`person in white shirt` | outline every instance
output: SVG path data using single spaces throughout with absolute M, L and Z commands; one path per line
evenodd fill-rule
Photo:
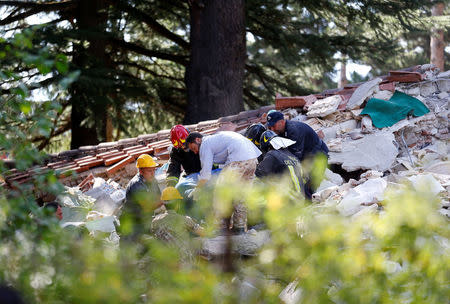
M 257 159 L 261 152 L 252 142 L 242 135 L 238 133 L 229 131 L 224 131 L 205 137 L 200 133 L 196 132 L 191 132 L 186 139 L 185 146 L 195 153 L 200 155 L 201 168 L 199 179 L 199 185 L 201 185 L 211 178 L 211 170 L 212 164 L 224 164 L 223 170 L 233 170 L 239 174 L 242 179 L 247 180 L 252 180 L 258 163 Z M 239 232 L 246 231 L 246 209 L 244 205 L 240 203 L 235 205 L 235 207 L 232 217 L 232 226 Z

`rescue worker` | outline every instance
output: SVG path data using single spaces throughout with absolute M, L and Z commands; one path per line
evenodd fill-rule
M 162 192 L 161 197 L 161 201 L 163 202 L 166 209 L 173 210 L 178 213 L 183 214 L 184 214 L 184 207 L 183 198 L 176 188 L 170 186 L 165 188 Z
M 223 131 L 212 135 L 203 137 L 203 135 L 197 132 L 190 133 L 186 140 L 185 145 L 192 151 L 200 156 L 201 168 L 199 179 L 199 185 L 204 184 L 211 176 L 211 168 L 213 163 L 220 164 L 224 164 L 222 171 L 231 170 L 236 171 L 243 180 L 253 180 L 257 164 L 257 158 L 261 155 L 261 151 L 253 144 L 242 135 L 238 133 L 229 131 Z M 231 220 L 232 226 L 237 232 L 246 231 L 247 227 L 247 212 L 246 207 L 241 203 L 234 205 L 234 211 Z
M 265 126 L 263 124 L 259 123 L 255 123 L 255 124 L 250 125 L 246 130 L 244 134 L 245 138 L 246 137 L 256 145 L 259 149 L 261 148 L 260 144 L 260 140 L 261 136 L 266 130 Z
M 306 187 L 306 193 L 314 193 L 324 175 L 325 170 L 327 166 L 328 148 L 324 142 L 319 137 L 315 131 L 308 125 L 302 122 L 289 120 L 285 120 L 283 114 L 278 111 L 273 111 L 267 115 L 267 125 L 268 129 L 273 131 L 281 136 L 292 140 L 296 142 L 288 148 L 302 163 L 306 167 L 310 167 L 309 170 L 303 170 L 308 173 L 306 175 L 307 182 Z M 312 179 L 312 174 L 316 177 L 314 181 Z M 325 164 L 318 164 L 323 160 Z
M 289 151 L 288 147 L 296 142 L 280 137 L 273 131 L 267 130 L 261 135 L 260 144 L 263 155 L 263 159 L 258 165 L 255 172 L 256 177 L 261 178 L 286 174 L 289 173 L 292 183 L 292 188 L 297 195 L 305 196 L 304 184 L 302 178 L 301 164 L 297 157 Z
M 184 144 L 189 132 L 184 126 L 180 125 L 176 125 L 172 127 L 170 133 L 170 137 L 173 147 L 170 153 L 169 163 L 167 171 L 167 177 L 166 181 L 168 186 L 175 186 L 180 182 L 180 177 L 183 177 L 182 172 L 184 169 L 184 176 L 188 176 L 194 173 L 198 173 L 200 171 L 201 167 L 199 155 L 191 151 L 184 148 Z M 183 188 L 180 192 L 183 194 Z
M 131 232 L 133 237 L 141 232 L 146 231 L 151 227 L 145 227 L 146 223 L 150 223 L 152 211 L 161 205 L 160 199 L 161 195 L 157 182 L 154 177 L 155 171 L 158 165 L 150 155 L 146 154 L 141 154 L 136 161 L 136 165 L 138 172 L 129 182 L 126 188 L 126 198 L 121 217 L 121 221 L 125 220 L 130 220 L 130 224 L 133 228 Z

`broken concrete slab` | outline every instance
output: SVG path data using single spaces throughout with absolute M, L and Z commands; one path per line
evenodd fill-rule
M 419 191 L 428 192 L 433 194 L 436 195 L 440 192 L 445 191 L 445 188 L 434 178 L 432 174 L 420 174 L 418 175 L 409 177 L 408 179 L 412 184 L 415 189 Z
M 387 182 L 381 178 L 377 178 L 373 179 L 370 179 L 354 188 L 349 190 L 343 198 L 340 203 L 337 204 L 336 208 L 342 215 L 347 216 L 353 215 L 366 208 L 361 204 L 365 204 L 367 206 L 376 201 L 381 201 L 383 198 L 384 192 L 387 186 Z
M 437 91 L 436 85 L 432 82 L 426 82 L 428 83 L 423 83 L 420 87 L 420 95 L 424 96 L 424 97 L 432 95 L 435 91 Z
M 450 79 L 440 79 L 436 81 L 436 84 L 440 92 L 450 92 Z
M 398 150 L 393 142 L 395 138 L 393 134 L 389 132 L 379 132 L 374 134 L 368 135 L 361 139 L 355 140 L 348 139 L 342 142 L 342 152 L 329 152 L 329 164 L 342 164 L 342 168 L 348 171 L 354 171 L 360 169 L 370 169 L 384 172 L 390 168 L 398 154 Z
M 344 181 L 342 177 L 338 174 L 333 172 L 327 168 L 325 171 L 325 179 L 333 183 L 334 184 L 339 186 L 343 184 Z
M 394 93 L 388 90 L 381 90 L 373 95 L 372 98 L 380 99 L 385 100 L 389 100 L 392 96 L 393 94 Z
M 317 101 L 310 105 L 307 114 L 308 117 L 324 117 L 330 114 L 335 112 L 337 109 L 342 100 L 341 96 L 339 95 L 334 95 L 329 97 L 328 97 Z
M 350 98 L 347 104 L 346 108 L 351 110 L 356 108 L 360 106 L 366 99 L 379 89 L 378 84 L 383 81 L 382 80 L 381 78 L 376 78 L 372 80 L 365 83 L 364 83 L 357 88 Z
M 327 128 L 322 129 L 322 130 L 324 134 L 324 139 L 322 139 L 326 142 L 334 138 L 336 138 L 337 134 L 341 134 L 343 130 L 344 131 L 349 131 L 355 129 L 357 126 L 357 121 L 353 119 L 352 119 Z

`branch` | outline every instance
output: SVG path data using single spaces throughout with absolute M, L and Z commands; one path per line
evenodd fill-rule
M 142 21 L 146 24 L 153 30 L 157 33 L 165 37 L 174 42 L 186 50 L 190 50 L 190 44 L 181 37 L 177 35 L 159 23 L 149 15 L 142 11 L 133 7 L 127 5 L 123 2 L 119 0 L 119 8 L 120 8 L 136 17 Z
M 113 44 L 121 48 L 125 49 L 150 57 L 155 57 L 157 58 L 175 62 L 180 64 L 187 67 L 187 60 L 188 56 L 184 56 L 171 54 L 158 51 L 150 50 L 144 47 L 137 44 L 128 42 L 115 38 L 111 38 L 109 41 Z
M 54 11 L 57 10 L 64 10 L 75 7 L 76 1 L 72 0 L 68 0 L 70 1 L 58 2 L 39 3 L 33 2 L 11 1 L 0 1 L 0 5 L 4 5 L 13 6 L 24 8 L 29 8 L 29 10 L 19 14 L 14 15 L 13 16 L 14 12 L 10 15 L 4 19 L 0 20 L 0 25 L 6 25 L 16 21 L 22 20 L 37 13 Z
M 159 74 L 152 70 L 146 67 L 142 66 L 137 63 L 133 62 L 115 62 L 119 65 L 124 65 L 137 68 L 139 70 L 145 71 L 153 76 L 157 77 L 164 78 L 171 80 L 182 82 L 184 82 L 184 79 L 182 78 L 177 78 L 172 76 L 164 75 Z

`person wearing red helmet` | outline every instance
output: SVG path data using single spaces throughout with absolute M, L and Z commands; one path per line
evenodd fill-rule
M 185 176 L 189 175 L 193 173 L 197 173 L 201 170 L 201 166 L 199 156 L 192 152 L 193 151 L 184 150 L 184 146 L 185 140 L 189 134 L 189 132 L 184 126 L 180 125 L 176 125 L 172 127 L 170 133 L 170 137 L 173 147 L 170 153 L 169 165 L 167 171 L 167 182 L 168 186 L 175 186 L 178 182 L 182 172 L 184 170 Z

